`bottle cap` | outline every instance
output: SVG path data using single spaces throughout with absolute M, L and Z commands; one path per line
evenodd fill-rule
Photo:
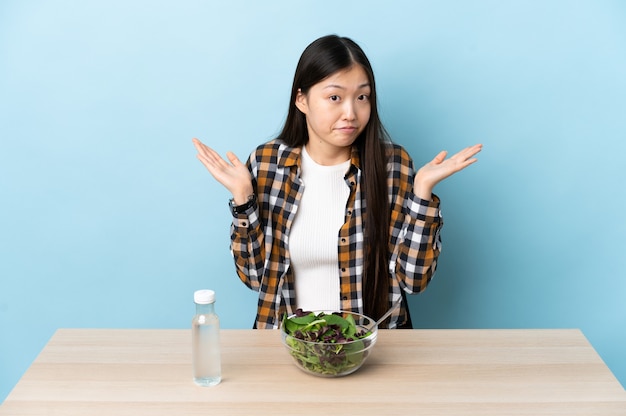
M 207 304 L 214 303 L 215 301 L 215 292 L 212 290 L 198 290 L 194 292 L 194 302 L 198 304 Z

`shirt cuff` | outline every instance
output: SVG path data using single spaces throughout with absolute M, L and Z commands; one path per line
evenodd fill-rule
M 415 196 L 408 206 L 410 215 L 426 223 L 439 223 L 442 221 L 442 217 L 440 207 L 440 200 L 438 196 L 432 193 L 432 200 L 425 200 Z
M 258 221 L 258 215 L 257 210 L 258 204 L 255 203 L 243 212 L 236 214 L 231 212 L 233 216 L 233 226 L 240 229 L 248 229 L 251 223 Z

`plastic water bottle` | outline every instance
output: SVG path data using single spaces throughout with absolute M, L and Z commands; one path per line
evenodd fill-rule
M 192 321 L 192 355 L 193 377 L 195 383 L 200 386 L 214 386 L 221 382 L 221 362 L 219 338 L 219 318 L 215 312 L 214 306 L 215 298 L 215 292 L 211 290 L 199 290 L 194 292 L 194 301 L 196 305 L 196 313 Z

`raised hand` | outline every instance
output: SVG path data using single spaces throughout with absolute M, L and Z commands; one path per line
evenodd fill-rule
M 418 170 L 415 177 L 414 188 L 415 195 L 423 199 L 430 200 L 432 196 L 432 190 L 438 183 L 457 172 L 459 172 L 477 161 L 474 156 L 482 150 L 482 144 L 477 144 L 464 149 L 447 159 L 447 151 L 442 151 L 431 161 Z
M 234 153 L 230 152 L 226 154 L 228 161 L 224 160 L 218 153 L 194 137 L 193 143 L 198 152 L 197 157 L 217 181 L 230 191 L 233 195 L 234 203 L 238 205 L 247 202 L 248 198 L 253 192 L 252 181 L 251 176 L 245 164 L 240 161 Z

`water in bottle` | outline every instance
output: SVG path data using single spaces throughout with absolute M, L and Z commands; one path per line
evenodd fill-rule
M 219 319 L 214 307 L 215 301 L 215 292 L 211 290 L 199 290 L 194 293 L 194 301 L 196 305 L 196 313 L 192 321 L 192 351 L 193 379 L 196 384 L 202 386 L 210 386 L 217 385 L 221 380 L 221 361 L 219 339 Z

